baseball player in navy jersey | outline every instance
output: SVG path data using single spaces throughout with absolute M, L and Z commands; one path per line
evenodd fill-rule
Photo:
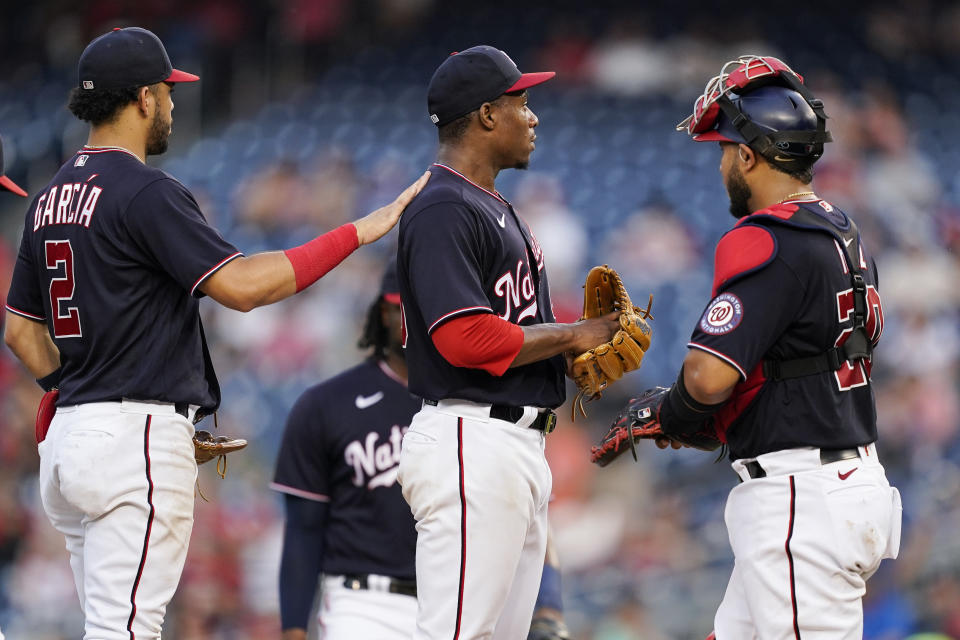
M 271 487 L 284 494 L 286 517 L 280 577 L 281 616 L 284 640 L 305 640 L 319 574 L 323 571 L 322 598 L 317 620 L 320 637 L 331 640 L 355 638 L 393 640 L 412 638 L 416 627 L 417 597 L 415 563 L 416 538 L 415 522 L 396 482 L 401 439 L 422 402 L 407 389 L 407 366 L 401 340 L 400 299 L 395 266 L 392 262 L 383 275 L 380 293 L 369 308 L 360 347 L 374 349 L 370 360 L 304 392 L 289 416 Z M 540 587 L 532 632 L 538 640 L 562 640 L 565 636 L 556 559 L 551 558 Z
M 284 299 L 313 283 L 360 245 L 374 241 L 391 228 L 425 177 L 390 205 L 294 249 L 245 257 L 208 225 L 190 192 L 172 176 L 144 164 L 146 156 L 164 152 L 171 129 L 174 84 L 199 80 L 197 76 L 174 69 L 159 38 L 142 28 L 116 29 L 90 42 L 81 56 L 69 109 L 91 125 L 88 144 L 71 157 L 29 206 L 7 303 L 6 342 L 46 389 L 59 388 L 58 407 L 47 432 L 38 424 L 41 498 L 50 522 L 64 535 L 85 619 L 85 640 L 159 638 L 166 606 L 179 582 L 192 527 L 196 467 L 193 444 L 194 422 L 217 409 L 221 395 L 200 324 L 198 298 L 206 294 L 225 306 L 244 311 Z
M 4 173 L 2 140 L 0 140 L 0 190 L 6 190 L 22 197 L 26 197 L 27 193 L 9 178 Z M 1 629 L 0 632 L 0 640 L 4 640 L 4 635 Z
M 730 211 L 738 221 L 716 247 L 712 298 L 695 328 L 676 384 L 659 394 L 660 404 L 653 408 L 665 433 L 680 437 L 709 430 L 727 444 L 740 484 L 730 492 L 724 515 L 736 563 L 714 620 L 717 640 L 769 639 L 861 639 L 864 585 L 883 559 L 897 557 L 902 512 L 898 490 L 890 486 L 877 456 L 875 403 L 870 378 L 873 351 L 883 328 L 883 310 L 877 286 L 877 268 L 851 217 L 817 195 L 811 184 L 814 165 L 830 140 L 823 105 L 788 66 L 774 57 L 744 56 L 726 64 L 697 101 L 693 115 L 678 126 L 700 142 L 720 143 L 720 172 L 730 199 Z
M 554 409 L 565 401 L 565 353 L 584 351 L 610 339 L 617 327 L 616 314 L 570 324 L 556 324 L 552 309 L 544 256 L 528 225 L 494 185 L 500 170 L 527 167 L 534 145 L 537 118 L 527 105 L 527 89 L 554 76 L 553 72 L 522 74 L 506 53 L 490 46 L 476 46 L 448 57 L 435 72 L 428 87 L 429 116 L 439 130 L 439 151 L 429 184 L 410 206 L 400 226 L 397 262 L 404 322 L 410 390 L 425 400 L 403 439 L 398 479 L 418 525 L 416 568 L 418 591 L 417 639 L 522 638 L 530 622 L 542 571 L 547 529 L 547 505 L 553 481 L 544 456 L 545 436 L 555 425 Z

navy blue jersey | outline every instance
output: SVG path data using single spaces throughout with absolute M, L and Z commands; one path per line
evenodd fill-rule
M 415 521 L 396 481 L 400 455 L 401 438 L 421 403 L 383 362 L 370 360 L 305 391 L 290 412 L 279 455 L 272 489 L 292 495 L 329 503 L 330 507 L 325 533 L 323 571 L 329 574 L 371 573 L 413 580 L 416 574 L 414 561 L 416 545 Z
M 501 378 L 479 369 L 454 367 L 436 349 L 429 334 L 448 319 L 475 313 L 494 313 L 503 319 L 521 326 L 555 322 L 542 252 L 531 231 L 509 203 L 498 194 L 485 190 L 450 168 L 435 163 L 431 168 L 432 178 L 406 210 L 400 222 L 397 264 L 400 285 L 411 392 L 434 401 L 449 398 L 518 406 L 525 405 L 555 408 L 565 401 L 564 361 L 562 355 L 508 370 Z
M 208 225 L 189 190 L 168 174 L 144 164 L 133 154 L 120 148 L 83 148 L 64 165 L 47 187 L 40 191 L 27 212 L 22 240 L 7 301 L 9 311 L 27 318 L 46 322 L 61 357 L 60 405 L 68 405 L 125 398 L 195 404 L 210 410 L 219 404 L 219 388 L 203 342 L 199 313 L 199 285 L 220 267 L 241 254 Z
M 798 447 L 844 448 L 871 443 L 877 438 L 874 398 L 869 380 L 871 361 L 842 362 L 840 370 L 776 381 L 764 378 L 763 360 L 781 361 L 818 355 L 833 347 L 842 345 L 853 329 L 853 300 L 851 280 L 841 239 L 823 231 L 792 225 L 793 212 L 800 207 L 842 227 L 847 216 L 823 200 L 775 206 L 742 219 L 718 244 L 714 296 L 694 330 L 689 346 L 714 354 L 738 369 L 743 379 L 728 402 L 717 415 L 721 430 L 725 430 L 732 458 L 750 458 L 766 452 Z M 861 245 L 857 253 L 867 286 L 867 334 L 875 344 L 884 325 L 875 266 Z

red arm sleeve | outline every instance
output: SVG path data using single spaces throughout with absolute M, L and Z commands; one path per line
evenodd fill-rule
M 524 334 L 521 327 L 490 313 L 480 313 L 453 318 L 434 330 L 431 335 L 434 345 L 443 357 L 451 364 L 458 367 L 482 369 L 495 376 L 502 376 L 519 353 L 524 341 Z
M 347 223 L 304 244 L 294 248 L 289 249 L 284 252 L 293 267 L 296 280 L 296 293 L 311 285 L 349 256 L 359 245 L 356 228 L 352 223 Z

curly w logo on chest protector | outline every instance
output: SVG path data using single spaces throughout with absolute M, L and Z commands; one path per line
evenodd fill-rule
M 538 310 L 536 295 L 533 279 L 528 266 L 523 260 L 517 260 L 515 274 L 509 271 L 500 276 L 495 282 L 494 291 L 497 297 L 503 300 L 503 312 L 499 314 L 501 318 L 518 324 L 525 318 L 534 318 Z M 518 310 L 516 317 L 511 316 Z

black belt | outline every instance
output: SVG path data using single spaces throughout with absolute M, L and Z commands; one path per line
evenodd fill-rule
M 387 590 L 391 593 L 417 597 L 417 588 L 415 580 L 405 580 L 394 578 L 390 578 Z M 343 584 L 345 588 L 356 590 L 366 590 L 370 588 L 368 581 L 369 574 L 351 574 L 343 576 Z
M 820 460 L 821 464 L 827 464 L 847 459 L 859 458 L 859 448 L 846 448 L 844 449 L 820 449 Z M 766 477 L 766 472 L 758 462 L 755 460 L 745 464 L 745 467 L 750 477 L 754 479 Z
M 189 419 L 189 404 L 185 402 L 178 402 L 174 404 L 175 408 L 175 412 L 180 415 L 184 417 Z
M 523 418 L 525 411 L 524 407 L 519 407 L 506 405 L 492 404 L 489 416 L 492 418 L 516 423 Z M 555 429 L 557 420 L 556 413 L 550 410 L 546 410 L 539 413 L 532 423 L 527 426 L 529 428 L 541 431 L 545 433 L 550 433 Z M 437 407 L 438 401 L 425 399 L 423 403 Z

